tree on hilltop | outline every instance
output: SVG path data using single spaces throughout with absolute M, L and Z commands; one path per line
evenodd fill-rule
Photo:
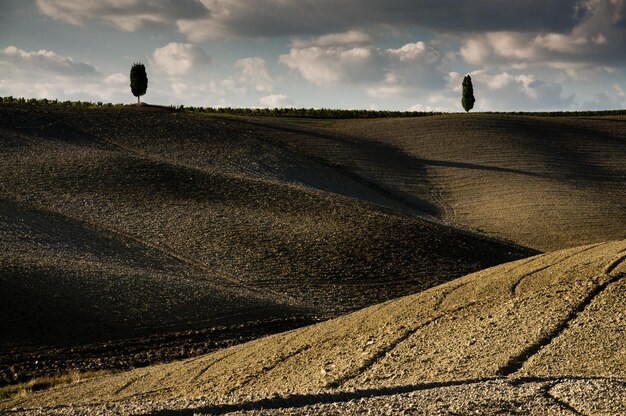
M 462 87 L 462 97 L 461 101 L 462 105 L 466 112 L 469 112 L 473 107 L 475 102 L 475 98 L 473 92 L 473 87 L 470 75 L 466 75 L 463 80 Z
M 137 97 L 138 103 L 140 105 L 140 97 L 146 93 L 148 84 L 148 79 L 144 65 L 140 63 L 134 63 L 131 68 L 130 73 L 130 85 L 133 95 Z

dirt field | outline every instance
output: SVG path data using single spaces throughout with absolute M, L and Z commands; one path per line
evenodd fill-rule
M 2 105 L 0 113 L 0 386 L 73 369 L 84 371 L 104 369 L 125 370 L 171 360 L 185 360 L 136 370 L 0 404 L 3 408 L 53 405 L 61 413 L 135 413 L 158 411 L 212 413 L 272 409 L 279 413 L 359 412 L 374 403 L 394 411 L 453 412 L 471 408 L 470 390 L 482 391 L 478 409 L 508 411 L 513 396 L 528 413 L 550 408 L 557 414 L 580 414 L 595 385 L 602 385 L 611 399 L 624 389 L 623 285 L 626 215 L 626 117 L 573 117 L 551 118 L 504 115 L 452 115 L 407 119 L 333 120 L 220 116 L 179 112 L 154 107 L 102 109 Z M 452 395 L 469 398 L 454 408 L 435 407 Z M 610 399 L 609 410 L 625 405 Z
M 622 186 L 626 179 L 626 116 L 584 117 L 537 117 L 506 115 L 475 114 L 471 115 L 448 115 L 407 119 L 341 120 L 299 120 L 291 122 L 280 119 L 254 119 L 253 124 L 271 125 L 274 130 L 270 141 L 331 166 L 338 166 L 364 183 L 372 184 L 384 191 L 406 209 L 433 215 L 447 222 L 486 232 L 539 250 L 546 251 L 623 238 L 626 227 L 626 187 Z
M 574 409 L 604 409 L 612 414 L 624 408 L 623 395 L 626 384 L 626 365 L 624 329 L 626 304 L 626 241 L 597 244 L 541 255 L 491 268 L 413 295 L 367 308 L 340 318 L 240 345 L 205 356 L 88 381 L 64 388 L 40 393 L 6 403 L 5 408 L 56 408 L 70 414 L 78 409 L 98 409 L 108 403 L 138 412 L 180 410 L 180 414 L 207 413 L 269 408 L 281 412 L 290 409 L 295 414 L 345 410 L 357 413 L 369 405 L 399 409 L 438 409 L 429 399 L 454 397 L 453 402 L 439 403 L 439 411 L 470 409 L 488 411 L 515 409 L 538 415 L 552 408 L 554 414 L 575 414 Z M 365 402 L 345 403 L 362 398 Z
M 533 250 L 396 211 L 388 196 L 342 172 L 264 140 L 272 130 L 254 128 L 239 119 L 205 117 L 164 111 L 102 110 L 10 106 L 1 108 L 0 249 L 1 282 L 0 369 L 3 384 L 70 369 L 128 368 L 198 354 L 271 333 L 333 317 L 381 301 L 413 293 L 485 267 L 533 254 Z

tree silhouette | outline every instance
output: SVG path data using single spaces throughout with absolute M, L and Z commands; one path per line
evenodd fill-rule
M 148 80 L 144 65 L 140 63 L 134 63 L 131 68 L 130 73 L 130 85 L 133 95 L 137 97 L 138 103 L 140 105 L 140 97 L 146 93 L 148 84 Z
M 470 75 L 466 75 L 463 80 L 462 87 L 462 97 L 461 101 L 462 105 L 466 112 L 469 112 L 473 107 L 475 102 L 475 98 L 473 94 L 473 87 Z

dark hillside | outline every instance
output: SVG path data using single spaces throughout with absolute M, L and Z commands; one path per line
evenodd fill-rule
M 531 254 L 532 250 L 412 216 L 397 208 L 393 197 L 335 168 L 266 141 L 266 131 L 236 119 L 209 117 L 162 111 L 137 111 L 133 108 L 100 110 L 5 106 L 0 109 L 0 147 L 1 249 L 3 322 L 3 371 L 9 379 L 21 378 L 32 348 L 43 347 L 59 365 L 93 353 L 96 362 L 103 342 L 116 341 L 114 355 L 139 354 L 136 360 L 124 358 L 124 366 L 205 351 L 217 346 L 339 314 L 424 289 L 472 271 Z M 139 337 L 153 337 L 145 349 L 156 352 L 146 357 L 132 347 Z M 159 346 L 170 348 L 174 336 L 184 351 L 159 353 Z M 93 346 L 83 350 L 67 351 L 86 342 Z M 234 327 L 253 328 L 237 335 Z

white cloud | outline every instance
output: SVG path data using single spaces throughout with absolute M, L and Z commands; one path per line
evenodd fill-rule
M 210 63 L 211 59 L 202 48 L 192 44 L 186 43 L 179 43 L 171 42 L 165 46 L 157 49 L 153 53 L 151 61 L 156 70 L 164 73 L 170 76 L 178 76 L 188 74 L 191 70 L 205 67 Z
M 583 102 L 583 103 L 580 107 L 581 110 L 610 110 L 619 109 L 623 108 L 626 102 L 623 95 L 621 95 L 618 90 L 617 96 L 614 95 L 608 92 L 603 92 L 595 94 L 594 99 Z
M 510 111 L 514 110 L 527 111 L 538 111 L 571 109 L 574 104 L 574 95 L 564 96 L 562 86 L 542 80 L 531 74 L 524 74 L 494 73 L 483 70 L 478 70 L 471 73 L 476 100 L 476 109 L 484 111 Z M 450 88 L 456 95 L 460 93 L 460 86 L 463 76 L 457 73 L 450 73 Z
M 70 57 L 60 55 L 52 51 L 45 50 L 31 51 L 26 51 L 13 46 L 9 46 L 0 51 L 0 63 L 21 71 L 45 71 L 54 73 L 59 75 L 74 76 L 89 76 L 96 75 L 98 72 L 95 67 L 85 62 L 76 61 Z
M 435 94 L 435 95 L 428 97 L 426 105 L 420 104 L 416 104 L 409 107 L 406 111 L 427 112 L 443 112 L 452 111 L 456 110 L 455 105 L 457 101 L 447 97 L 443 97 L 439 94 Z
M 282 108 L 286 107 L 293 106 L 293 102 L 286 95 L 282 94 L 275 95 L 270 95 L 262 97 L 259 101 L 262 106 L 270 108 Z
M 491 49 L 487 43 L 483 39 L 478 37 L 474 37 L 466 40 L 463 44 L 460 49 L 460 54 L 466 62 L 475 65 L 479 65 L 483 64 L 492 53 Z
M 553 34 L 538 35 L 533 42 L 537 47 L 544 48 L 550 51 L 573 53 L 579 51 L 582 46 L 587 45 L 588 41 L 585 37 L 577 37 L 560 34 Z M 602 38 L 597 37 L 596 43 L 606 43 L 606 37 L 602 42 Z
M 298 72 L 307 80 L 317 85 L 330 85 L 342 82 L 362 82 L 379 80 L 382 75 L 381 70 L 383 58 L 379 50 L 371 47 L 342 48 L 338 47 L 322 48 L 317 46 L 304 48 L 291 48 L 288 54 L 280 55 L 279 62 Z
M 370 87 L 366 89 L 366 92 L 369 97 L 376 98 L 385 98 L 397 96 L 402 94 L 407 90 L 401 86 L 395 85 L 380 85 L 378 86 Z
M 265 60 L 259 57 L 249 57 L 247 58 L 239 59 L 235 64 L 235 68 L 240 69 L 240 74 L 238 78 L 240 83 L 252 84 L 257 92 L 271 92 L 273 88 L 273 78 L 268 69 Z
M 330 47 L 324 48 L 316 46 L 303 48 L 292 47 L 288 54 L 281 55 L 279 61 L 298 73 L 311 83 L 322 86 L 326 86 L 342 83 L 364 84 L 368 95 L 372 97 L 388 97 L 410 92 L 415 89 L 434 89 L 445 85 L 443 66 L 443 54 L 437 49 L 421 41 L 406 44 L 396 49 L 382 49 L 371 46 L 347 47 Z
M 308 40 L 295 39 L 291 41 L 291 46 L 295 48 L 305 48 L 313 46 L 326 47 L 348 45 L 352 46 L 371 43 L 373 39 L 371 35 L 363 31 L 357 30 L 351 30 L 346 32 L 329 34 L 324 35 Z
M 127 84 L 128 78 L 119 73 L 106 76 L 102 74 L 91 64 L 75 60 L 71 57 L 62 55 L 50 50 L 26 51 L 14 46 L 10 46 L 0 51 L 0 67 L 4 68 L 0 76 L 0 96 L 8 96 L 56 99 L 102 100 L 112 100 L 118 97 L 130 94 Z
M 419 42 L 405 44 L 401 48 L 395 49 L 386 49 L 389 56 L 397 59 L 401 62 L 407 62 L 421 60 L 427 63 L 437 63 L 441 60 L 441 56 L 440 52 L 433 48 L 426 45 L 426 43 L 422 41 L 417 41 Z
M 238 95 L 242 95 L 247 93 L 247 87 L 237 80 L 232 78 L 228 78 L 219 82 L 220 90 L 216 89 L 216 93 L 218 90 L 220 95 L 225 95 L 229 91 L 234 93 Z
M 573 78 L 581 79 L 581 70 L 596 70 L 604 68 L 614 68 L 616 64 L 621 65 L 626 61 L 623 51 L 626 46 L 626 25 L 623 20 L 626 13 L 626 0 L 584 0 L 579 3 L 579 22 L 566 32 L 538 32 L 526 30 L 499 32 L 477 32 L 468 36 L 461 41 L 460 53 L 465 61 L 473 65 L 505 68 L 546 67 L 565 70 Z
M 130 83 L 130 80 L 129 75 L 125 75 L 121 73 L 115 73 L 110 75 L 105 78 L 105 83 L 110 85 L 123 84 Z
M 10 96 L 32 98 L 43 98 L 65 100 L 109 101 L 119 100 L 119 97 L 132 97 L 128 87 L 113 87 L 100 80 L 77 83 L 72 80 L 64 78 L 54 78 L 54 80 L 41 82 L 36 81 L 13 79 L 0 79 L 0 96 Z

